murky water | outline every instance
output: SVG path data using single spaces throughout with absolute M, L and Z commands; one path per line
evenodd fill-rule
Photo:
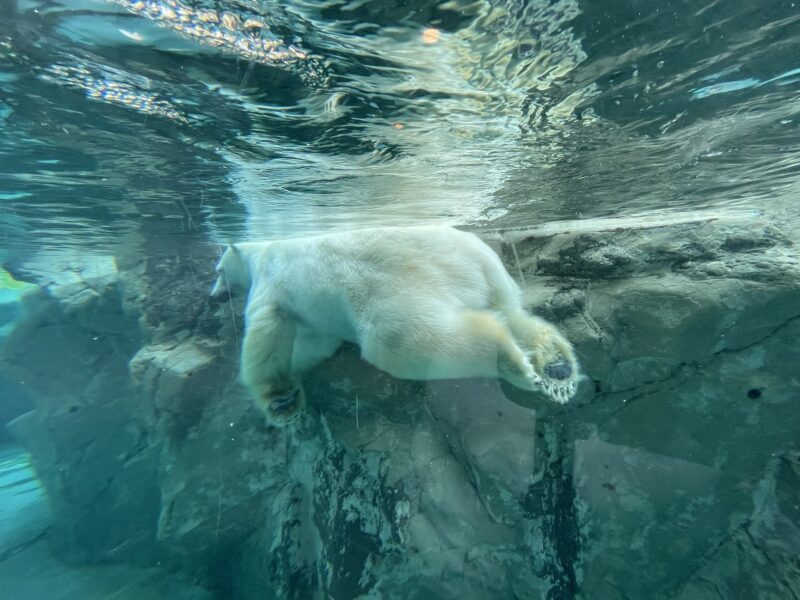
M 79 598 L 460 598 L 637 599 L 786 598 L 800 594 L 797 417 L 798 232 L 800 208 L 800 5 L 795 2 L 515 0 L 376 1 L 0 0 L 0 423 L 36 408 L 11 428 L 34 458 L 13 450 L 0 459 L 0 600 Z M 242 307 L 211 304 L 206 296 L 220 244 L 389 225 L 450 224 L 486 235 L 524 290 L 526 305 L 562 327 L 575 345 L 583 375 L 576 401 L 562 410 L 490 384 L 399 383 L 344 351 L 308 378 L 310 424 L 296 434 L 266 430 L 237 383 Z

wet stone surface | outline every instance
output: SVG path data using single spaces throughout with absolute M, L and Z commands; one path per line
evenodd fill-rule
M 7 338 L 0 355 L 1 376 L 23 382 L 34 409 L 8 426 L 28 449 L 54 508 L 49 540 L 83 565 L 106 561 L 143 566 L 157 557 L 223 598 L 522 598 L 687 599 L 792 597 L 800 587 L 796 558 L 800 536 L 797 422 L 800 403 L 800 268 L 797 258 L 798 231 L 766 219 L 718 219 L 668 224 L 584 227 L 578 232 L 515 232 L 493 240 L 512 273 L 521 274 L 528 306 L 559 325 L 576 347 L 583 375 L 575 401 L 562 407 L 497 381 L 400 382 L 364 363 L 349 345 L 304 380 L 307 409 L 289 428 L 271 428 L 237 383 L 237 355 L 242 333 L 241 304 L 218 304 L 205 299 L 213 275 L 182 260 L 160 267 L 128 261 L 93 260 L 96 272 L 75 267 L 67 279 L 41 276 L 42 289 L 24 300 L 22 321 Z M 159 301 L 172 278 L 181 280 L 168 300 Z

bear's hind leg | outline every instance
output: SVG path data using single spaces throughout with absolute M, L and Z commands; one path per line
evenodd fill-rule
M 248 310 L 246 317 L 246 332 L 243 342 L 241 358 L 241 380 L 251 393 L 258 406 L 272 423 L 282 425 L 292 421 L 303 408 L 305 401 L 302 388 L 291 374 L 291 361 L 296 332 L 296 325 L 293 319 L 272 302 Z

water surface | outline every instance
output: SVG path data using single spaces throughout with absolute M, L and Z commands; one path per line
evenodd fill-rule
M 179 2 L 175 0 L 64 1 L 4 0 L 0 6 L 0 144 L 1 240 L 7 253 L 75 247 L 116 248 L 149 233 L 176 238 L 199 229 L 217 240 L 276 237 L 379 224 L 446 222 L 481 229 L 530 226 L 550 221 L 734 206 L 776 211 L 797 194 L 800 15 L 792 2 L 675 2 L 482 1 L 344 2 Z

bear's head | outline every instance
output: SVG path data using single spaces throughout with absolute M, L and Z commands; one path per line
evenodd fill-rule
M 230 244 L 217 263 L 216 270 L 218 276 L 211 292 L 212 297 L 220 299 L 227 299 L 228 294 L 235 295 L 249 290 L 251 283 L 250 265 L 244 250 L 236 245 Z

